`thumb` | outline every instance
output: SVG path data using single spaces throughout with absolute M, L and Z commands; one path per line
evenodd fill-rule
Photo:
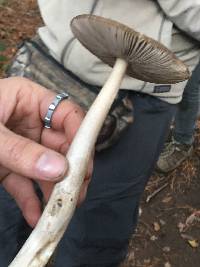
M 34 179 L 54 181 L 60 180 L 67 170 L 67 161 L 64 156 L 59 153 L 45 147 L 31 140 L 16 134 L 12 132 L 2 125 L 0 125 L 0 164 L 4 167 L 10 170 L 23 176 L 28 177 Z

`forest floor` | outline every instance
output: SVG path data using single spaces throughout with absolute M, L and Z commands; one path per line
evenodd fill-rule
M 147 186 L 141 203 L 139 221 L 136 232 L 130 242 L 129 252 L 123 267 L 200 267 L 200 210 L 200 180 L 200 132 L 198 126 L 195 137 L 195 149 L 191 158 L 182 164 L 179 168 L 167 175 L 155 173 L 151 178 Z M 38 26 L 42 24 L 37 5 L 36 0 L 0 0 L 0 77 L 4 77 L 4 70 L 8 67 L 10 60 L 16 52 L 17 48 L 21 41 L 34 35 Z

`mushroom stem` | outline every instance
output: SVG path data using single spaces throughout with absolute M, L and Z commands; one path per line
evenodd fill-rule
M 67 154 L 67 158 L 69 162 L 69 170 L 67 175 L 64 180 L 56 184 L 46 207 L 36 227 L 31 234 L 20 251 L 12 262 L 8 267 L 44 267 L 53 253 L 58 243 L 62 237 L 70 221 L 75 209 L 80 189 L 86 173 L 88 164 L 90 158 L 99 132 L 114 100 L 118 92 L 122 80 L 126 71 L 127 65 L 126 61 L 122 59 L 117 59 L 110 76 L 89 110 L 82 123 L 73 141 Z

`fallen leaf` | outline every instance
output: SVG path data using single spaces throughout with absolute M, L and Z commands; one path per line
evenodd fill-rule
M 171 250 L 171 248 L 167 246 L 165 248 L 164 246 L 162 250 L 165 252 L 170 252 Z
M 196 211 L 188 217 L 185 224 L 188 226 L 189 226 L 196 222 L 200 222 L 200 211 Z
M 165 267 L 171 267 L 171 264 L 168 262 L 166 262 L 164 266 Z
M 159 238 L 154 235 L 150 237 L 151 242 L 152 241 L 155 241 Z
M 154 229 L 156 232 L 160 231 L 161 228 L 158 222 L 155 222 L 153 223 Z
M 178 226 L 180 233 L 183 232 L 184 232 L 186 225 L 181 222 L 177 224 L 179 225 Z
M 192 248 L 196 248 L 199 247 L 199 244 L 197 240 L 188 240 L 188 242 Z

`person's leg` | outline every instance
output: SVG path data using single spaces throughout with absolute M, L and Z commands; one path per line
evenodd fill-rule
M 193 143 L 195 126 L 196 126 L 196 122 L 198 115 L 200 100 L 199 102 L 200 92 L 200 63 L 199 63 L 193 72 L 192 76 L 188 82 L 186 86 L 183 94 L 183 98 L 179 105 L 178 104 L 178 109 L 175 118 L 175 126 L 173 136 L 175 141 L 182 144 L 186 144 L 190 145 Z
M 117 266 L 124 258 L 126 254 L 129 239 L 136 225 L 137 221 L 138 207 L 140 198 L 163 144 L 175 107 L 150 96 L 144 96 L 133 93 L 134 113 L 135 121 L 130 127 L 117 144 L 103 152 L 97 154 L 95 160 L 94 172 L 87 196 L 86 200 L 81 207 L 77 209 L 68 229 L 59 246 L 56 257 L 55 267 L 106 267 Z
M 174 127 L 172 135 L 170 140 L 166 143 L 164 151 L 161 154 L 157 163 L 157 169 L 163 172 L 167 172 L 171 171 L 177 167 L 186 159 L 192 154 L 193 148 L 194 133 L 197 119 L 199 114 L 200 96 L 200 62 L 193 72 L 192 76 L 188 82 L 185 88 L 183 96 L 182 101 L 179 103 L 174 122 Z
M 3 188 L 4 187 L 0 186 L 0 267 L 8 266 L 17 253 L 20 248 L 23 244 L 29 235 L 31 230 L 27 225 L 20 211 L 15 202 Z

